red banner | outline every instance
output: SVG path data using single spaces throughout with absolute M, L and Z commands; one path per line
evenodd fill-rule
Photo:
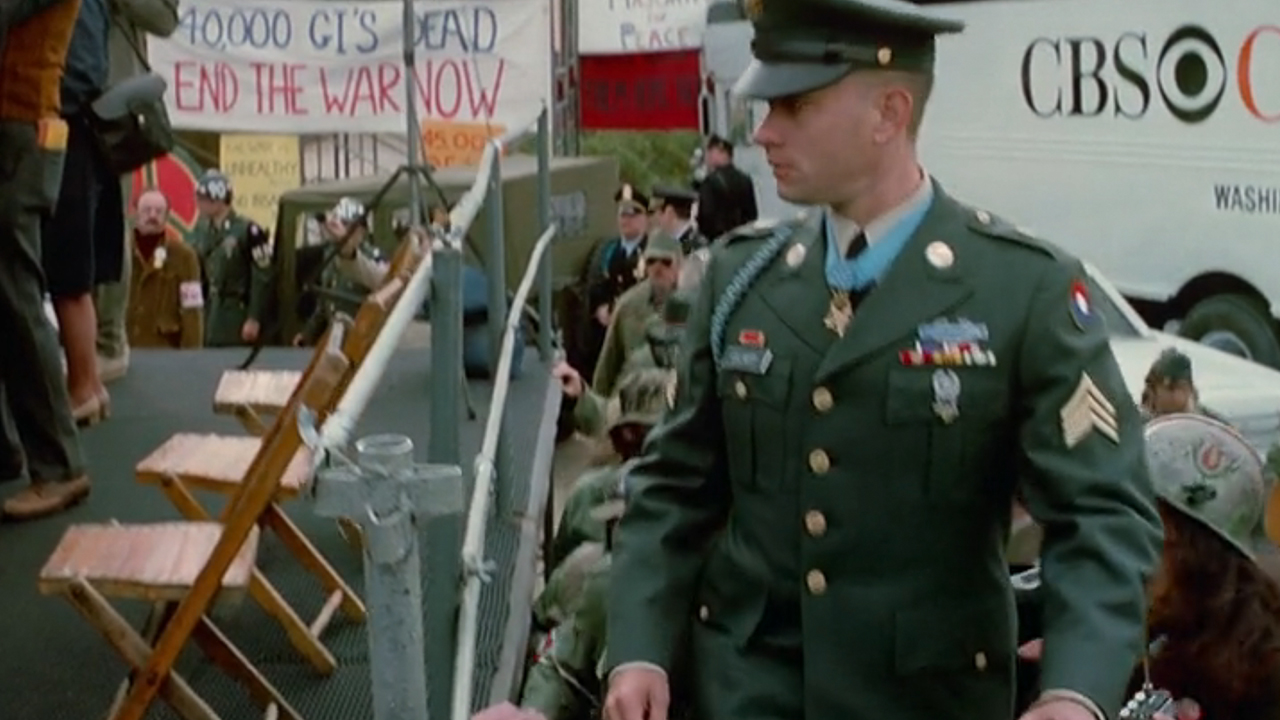
M 587 130 L 699 130 L 699 97 L 701 85 L 700 50 L 694 49 L 671 52 L 591 56 L 581 56 L 581 126 Z

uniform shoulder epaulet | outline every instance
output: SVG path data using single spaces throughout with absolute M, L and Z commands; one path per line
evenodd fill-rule
M 1037 237 L 1030 231 L 1020 227 L 1000 217 L 980 209 L 969 209 L 968 225 L 971 230 L 986 237 L 1014 243 L 1039 252 L 1057 260 L 1066 259 L 1062 251 L 1052 244 Z
M 724 234 L 713 243 L 714 246 L 725 247 L 745 240 L 762 239 L 771 236 L 776 228 L 783 223 L 775 218 L 760 218 L 750 223 L 744 224 Z

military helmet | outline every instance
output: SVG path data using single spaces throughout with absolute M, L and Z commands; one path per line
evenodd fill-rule
M 359 201 L 353 198 L 344 196 L 329 210 L 328 215 L 341 222 L 346 225 L 350 225 L 364 219 L 366 212 L 365 206 Z
M 1201 415 L 1180 413 L 1162 416 L 1147 424 L 1144 431 L 1148 466 L 1157 495 L 1175 509 L 1207 527 L 1248 557 L 1254 558 L 1253 547 L 1266 500 L 1262 460 L 1243 438 L 1228 426 Z
M 618 419 L 611 426 L 616 427 L 627 424 L 653 425 L 661 418 L 666 406 L 666 393 L 672 377 L 671 371 L 659 368 L 643 368 L 628 373 L 620 382 L 617 392 L 619 407 Z
M 209 169 L 197 180 L 196 189 L 196 197 L 230 203 L 233 195 L 233 188 L 230 178 L 217 169 Z

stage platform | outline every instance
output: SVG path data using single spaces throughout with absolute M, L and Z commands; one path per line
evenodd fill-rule
M 113 417 L 81 434 L 94 484 L 89 501 L 62 516 L 28 523 L 0 524 L 0 720 L 87 720 L 103 717 L 127 667 L 98 633 L 62 599 L 38 595 L 36 574 L 69 523 L 115 520 L 125 523 L 168 520 L 179 517 L 158 488 L 137 483 L 131 471 L 138 460 L 176 431 L 242 433 L 235 420 L 212 413 L 212 394 L 222 371 L 243 362 L 245 350 L 134 351 L 129 376 L 111 385 Z M 508 647 L 520 633 L 535 578 L 536 546 L 548 484 L 559 392 L 533 347 L 525 355 L 523 376 L 511 384 L 507 427 L 514 439 L 510 462 L 521 482 L 498 488 L 495 515 L 490 519 L 488 556 L 497 570 L 484 589 L 476 673 L 476 705 L 482 706 L 508 692 L 522 648 Z M 216 617 L 221 627 L 308 720 L 361 720 L 372 716 L 367 640 L 363 625 L 353 625 L 338 617 L 323 638 L 340 663 L 332 677 L 318 677 L 291 647 L 279 626 L 247 598 L 230 614 L 220 611 Z M 429 409 L 429 350 L 423 347 L 399 349 L 354 436 L 400 431 L 413 437 L 419 461 L 427 461 Z M 195 648 L 186 651 L 178 669 L 225 720 L 261 718 L 242 687 L 211 666 Z M 269 533 L 265 534 L 258 564 L 305 619 L 315 616 L 323 599 L 315 583 Z M 334 566 L 363 594 L 363 576 L 359 557 L 339 536 L 335 522 L 317 517 L 305 500 L 287 504 L 289 514 Z M 469 388 L 478 416 L 462 425 L 462 466 L 469 477 L 486 421 L 491 383 L 472 381 Z M 280 348 L 263 351 L 254 368 L 303 369 L 311 351 Z M 431 641 L 453 631 L 452 624 L 427 622 L 426 639 L 428 661 L 447 659 L 448 647 Z M 434 520 L 423 536 L 428 540 L 462 532 L 462 517 Z M 440 583 L 424 572 L 426 604 L 457 588 L 456 577 Z M 173 718 L 177 715 L 158 699 L 147 718 Z M 146 607 L 121 604 L 127 618 L 140 624 Z M 447 697 L 452 689 L 429 681 L 430 694 Z M 4 496 L 19 490 L 13 483 L 0 486 Z M 221 508 L 209 495 L 200 495 L 210 508 Z

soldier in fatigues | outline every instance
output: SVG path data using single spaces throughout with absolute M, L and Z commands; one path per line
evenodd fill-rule
M 627 362 L 628 373 L 654 368 L 674 369 L 680 343 L 690 308 L 690 292 L 682 288 L 664 302 L 661 322 L 653 323 L 647 332 L 647 344 L 635 350 Z M 587 436 L 595 436 L 603 432 L 610 422 L 611 399 L 601 395 L 578 378 L 574 389 L 576 393 L 576 404 L 574 408 L 575 428 Z
M 675 290 L 683 255 L 676 240 L 665 232 L 651 233 L 644 253 L 643 272 L 645 279 L 627 292 L 618 300 L 602 346 L 602 351 L 592 379 L 592 387 L 603 396 L 612 396 L 619 380 L 628 369 L 626 364 L 635 351 L 646 346 L 648 330 L 659 321 L 663 303 Z
M 250 344 L 257 341 L 268 300 L 274 250 L 268 233 L 255 222 L 236 214 L 232 208 L 234 193 L 229 179 L 218 170 L 209 170 L 198 180 L 196 198 L 201 217 L 194 243 L 201 257 L 206 287 L 206 330 L 205 345 L 211 347 Z
M 552 563 L 558 563 L 582 543 L 603 540 L 603 527 L 590 519 L 590 512 L 604 501 L 621 496 L 628 462 L 639 455 L 644 438 L 666 409 L 666 396 L 674 378 L 673 370 L 657 368 L 633 370 L 623 381 L 618 392 L 619 416 L 609 429 L 610 442 L 624 464 L 593 469 L 577 479 L 567 498 L 552 546 Z
M 641 720 L 668 706 L 676 677 L 689 682 L 699 720 L 961 720 L 1009 718 L 1014 704 L 1015 619 L 1004 552 L 1015 489 L 1046 533 L 1040 558 L 1046 594 L 1042 693 L 1023 720 L 1095 720 L 1116 715 L 1143 642 L 1147 581 L 1157 564 L 1163 535 L 1144 456 L 1141 421 L 1112 352 L 1103 318 L 1092 310 L 1084 265 L 1058 249 L 953 198 L 919 166 L 916 142 L 933 80 L 934 36 L 964 27 L 902 0 L 753 0 L 745 4 L 754 26 L 753 62 L 740 77 L 739 94 L 770 102 L 754 140 L 767 153 L 782 200 L 813 209 L 779 223 L 757 222 L 717 240 L 686 330 L 674 407 L 653 430 L 628 478 L 628 508 L 619 526 L 609 589 L 607 718 Z
M 523 709 L 539 713 L 548 720 L 588 720 L 599 716 L 605 650 L 608 590 L 611 560 L 607 552 L 588 571 L 579 601 L 571 617 L 550 632 L 527 675 L 521 701 Z M 612 536 L 612 528 L 623 513 L 626 501 L 618 499 L 597 507 L 592 514 L 595 521 L 609 528 L 605 535 Z
M 293 339 L 294 346 L 314 344 L 321 338 L 335 315 L 340 312 L 353 317 L 358 313 L 360 302 L 383 280 L 385 260 L 375 246 L 364 241 L 367 231 L 365 207 L 358 201 L 344 196 L 327 212 L 317 216 L 326 240 L 333 242 L 346 241 L 335 259 L 323 269 L 319 283 L 321 288 L 339 292 L 353 299 L 347 301 L 331 296 L 318 296 L 316 307 L 304 327 Z
M 1151 418 L 1174 413 L 1196 413 L 1230 425 L 1224 418 L 1200 404 L 1198 391 L 1195 386 L 1190 358 L 1175 348 L 1165 348 L 1152 365 L 1145 379 L 1142 409 L 1146 417 Z

